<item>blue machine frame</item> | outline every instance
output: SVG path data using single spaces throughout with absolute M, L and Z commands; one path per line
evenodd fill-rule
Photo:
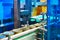
M 1 14 L 0 19 L 1 23 L 0 24 L 0 33 L 3 33 L 1 32 L 12 30 L 14 28 L 13 15 L 13 0 L 0 0 L 0 11 L 1 9 L 0 14 Z

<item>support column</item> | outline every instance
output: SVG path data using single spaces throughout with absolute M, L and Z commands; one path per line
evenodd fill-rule
M 20 26 L 20 16 L 19 13 L 20 15 L 19 10 L 20 8 L 18 2 L 19 4 L 20 0 L 14 0 L 14 27 L 17 28 Z

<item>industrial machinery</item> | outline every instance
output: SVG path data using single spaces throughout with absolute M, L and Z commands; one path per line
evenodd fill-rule
M 14 14 L 15 16 L 14 17 L 15 17 L 15 28 L 17 28 L 21 26 L 17 26 L 21 24 L 20 20 L 21 16 L 24 18 L 24 17 L 27 18 L 27 21 L 26 22 L 28 21 L 28 23 L 29 25 L 26 24 L 25 26 L 23 26 L 24 29 L 22 30 L 25 31 L 27 29 L 28 30 L 28 29 L 31 30 L 31 32 L 29 31 L 29 33 L 26 32 L 23 32 L 23 33 L 26 33 L 24 35 L 22 35 L 21 36 L 17 38 L 17 37 L 16 38 L 14 37 L 15 39 L 14 40 L 19 40 L 20 39 L 20 40 L 34 40 L 37 39 L 37 40 L 40 40 L 40 39 L 44 40 L 44 31 L 41 30 L 39 31 L 38 29 L 37 30 L 33 31 L 35 27 L 34 26 L 36 23 L 42 23 L 42 24 L 45 23 L 46 24 L 46 14 L 44 14 L 44 12 L 41 11 L 42 13 L 41 15 L 39 14 L 39 16 L 35 16 L 36 18 L 33 17 L 31 17 L 32 15 L 31 13 L 32 13 L 32 9 L 34 8 L 32 7 L 33 5 L 32 4 L 33 2 L 35 3 L 36 2 L 36 3 L 39 3 L 40 1 L 39 2 L 33 1 L 32 0 L 23 0 L 23 3 L 22 0 L 18 1 L 18 0 L 15 0 L 14 4 L 15 3 L 15 6 L 14 6 L 15 8 L 14 9 L 15 10 L 15 13 Z M 35 4 L 34 6 L 39 6 Z M 42 32 L 39 34 L 40 31 Z M 40 6 L 43 4 L 40 4 Z M 17 3 L 19 4 L 17 5 Z M 47 12 L 45 11 L 45 13 Z M 37 20 L 39 20 L 39 22 Z M 31 25 L 31 27 L 29 27 Z M 36 31 L 38 32 L 36 33 Z M 39 35 L 41 35 L 40 37 Z M 31 36 L 33 37 L 31 38 Z M 44 5 L 45 6 L 46 4 Z M 17 15 L 17 18 L 16 15 Z M 37 18 L 39 18 L 37 19 Z M 20 22 L 20 24 L 19 23 Z M 25 27 L 25 26 L 27 26 Z M 44 26 L 43 27 L 44 28 Z M 44 3 L 44 2 L 43 3 Z M 38 9 L 37 9 L 38 10 Z M 25 20 L 24 20 L 25 21 Z M 29 22 L 30 21 L 30 22 Z M 24 23 L 24 22 L 23 23 Z M 29 23 L 30 23 L 30 24 Z M 21 27 L 22 28 L 22 27 Z M 30 29 L 29 29 L 30 28 Z M 32 29 L 32 30 L 31 29 Z M 38 31 L 37 30 L 38 30 Z M 18 33 L 18 32 L 17 32 Z M 36 34 L 36 35 L 35 34 Z M 38 35 L 37 34 L 38 34 Z M 34 35 L 35 35 L 35 36 Z M 37 36 L 36 35 L 37 35 Z M 41 37 L 41 38 L 40 38 Z
M 9 25 L 8 28 L 3 27 L 4 28 L 4 32 L 3 33 L 1 32 L 1 35 L 0 36 L 2 36 L 0 39 L 0 40 L 44 40 L 46 38 L 44 36 L 46 31 L 48 31 L 45 29 L 45 26 L 47 26 L 46 24 L 47 24 L 47 15 L 46 14 L 47 13 L 47 4 L 46 4 L 46 1 L 45 2 L 41 0 L 41 3 L 40 0 L 35 0 L 35 1 L 34 0 L 14 0 L 14 5 L 13 5 L 13 0 L 10 0 L 9 2 L 5 0 L 3 0 L 4 2 L 8 2 L 8 3 L 6 3 L 6 4 L 4 3 L 5 4 L 5 6 L 7 6 L 7 7 L 4 7 L 6 9 L 4 10 L 5 12 L 4 12 L 4 15 L 6 15 L 7 16 L 6 18 L 8 19 L 8 18 L 13 18 L 11 19 L 13 23 L 11 23 L 11 24 L 14 24 L 14 26 L 12 27 L 10 26 L 10 23 Z M 3 25 L 4 21 L 3 18 L 4 16 L 1 17 L 1 22 Z M 13 9 L 14 12 L 12 12 L 13 16 L 12 15 L 10 15 L 11 14 L 11 8 Z M 36 9 L 34 13 L 34 8 Z M 9 3 L 12 3 L 12 4 L 9 4 Z M 10 12 L 7 12 L 7 10 Z M 7 15 L 5 14 L 7 12 Z M 9 19 L 9 22 L 10 22 L 10 19 Z M 6 5 L 8 4 L 9 6 Z M 1 13 L 3 15 L 2 12 Z M 36 14 L 34 14 L 36 12 Z M 35 4 L 35 3 L 37 3 Z M 8 9 L 8 8 L 10 8 Z M 40 10 L 38 11 L 38 10 Z M 10 14 L 8 15 L 8 14 Z M 5 22 L 7 22 L 5 21 Z M 22 24 L 24 24 L 22 25 Z M 13 13 L 14 13 L 14 14 Z M 10 15 L 10 16 L 9 15 Z M 9 16 L 9 17 L 8 16 Z M 12 17 L 11 16 L 12 16 Z M 8 17 L 8 18 L 7 18 Z M 13 20 L 14 19 L 14 20 Z M 2 21 L 3 20 L 3 21 Z M 13 22 L 14 21 L 14 22 Z M 21 22 L 22 21 L 22 22 Z M 10 29 L 11 28 L 11 29 Z M 6 30 L 6 31 L 5 31 Z
M 21 24 L 21 22 L 20 24 L 17 22 L 20 22 L 20 17 L 21 18 L 23 19 L 23 23 L 26 23 L 26 19 L 27 21 L 30 16 L 31 18 L 31 12 L 32 6 L 31 2 L 33 1 L 29 0 L 22 0 L 24 1 L 20 0 L 14 0 L 14 8 L 15 6 L 14 11 L 15 9 L 14 14 L 15 24 L 16 28 L 20 26 L 17 26 Z M 17 10 L 16 11 L 16 9 L 17 9 Z M 17 15 L 17 16 L 16 17 L 16 15 Z
M 41 22 L 33 25 L 26 26 L 21 28 L 10 30 L 12 31 L 7 31 L 3 33 L 2 32 L 0 36 L 2 36 L 0 39 L 0 40 L 36 40 L 34 39 L 39 40 L 41 40 L 39 39 L 44 40 L 44 32 L 48 30 L 44 29 L 44 25 L 46 25 L 46 22 L 44 21 Z M 3 38 L 4 39 L 2 39 L 2 38 Z
M 14 13 L 14 18 L 15 22 L 14 23 L 16 28 L 21 27 L 17 25 L 26 24 L 28 24 L 26 23 L 30 21 L 28 20 L 32 18 L 31 17 L 41 15 L 39 14 L 45 15 L 47 12 L 47 5 L 46 1 L 44 2 L 40 2 L 40 0 L 34 0 L 36 1 L 32 0 L 22 0 L 24 1 L 20 0 L 17 0 L 13 3 L 15 3 L 14 6 L 15 7 L 14 10 L 15 10 Z M 21 21 L 22 19 L 22 23 Z M 17 6 L 17 4 L 18 4 L 18 5 Z M 35 10 L 37 11 L 34 11 Z M 36 15 L 35 14 L 36 12 Z M 17 16 L 16 17 L 16 15 L 17 15 Z M 21 20 L 20 21 L 20 19 L 21 19 Z M 18 22 L 19 22 L 19 23 L 18 24 Z
M 58 0 L 13 0 L 15 1 L 11 0 L 0 0 L 0 11 L 1 9 L 0 14 L 0 34 L 1 32 L 0 36 L 0 40 L 10 40 L 8 39 L 13 40 L 45 40 L 43 39 L 48 40 L 60 40 L 60 1 Z M 49 31 L 45 32 L 47 28 L 47 30 Z

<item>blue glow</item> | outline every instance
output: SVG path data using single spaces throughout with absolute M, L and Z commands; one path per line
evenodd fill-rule
M 44 16 L 40 15 L 36 17 L 42 19 L 43 17 Z
M 44 19 L 47 19 L 47 15 L 44 15 Z
M 53 20 L 55 18 L 52 16 L 51 15 L 50 20 Z
M 23 3 L 21 4 L 25 3 L 25 0 L 20 0 L 20 3 Z

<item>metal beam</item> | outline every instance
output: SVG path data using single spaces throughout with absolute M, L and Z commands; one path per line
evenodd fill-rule
M 14 27 L 17 28 L 20 26 L 20 16 L 19 13 L 20 15 L 19 10 L 20 6 L 17 4 L 21 1 L 19 0 L 14 0 Z

